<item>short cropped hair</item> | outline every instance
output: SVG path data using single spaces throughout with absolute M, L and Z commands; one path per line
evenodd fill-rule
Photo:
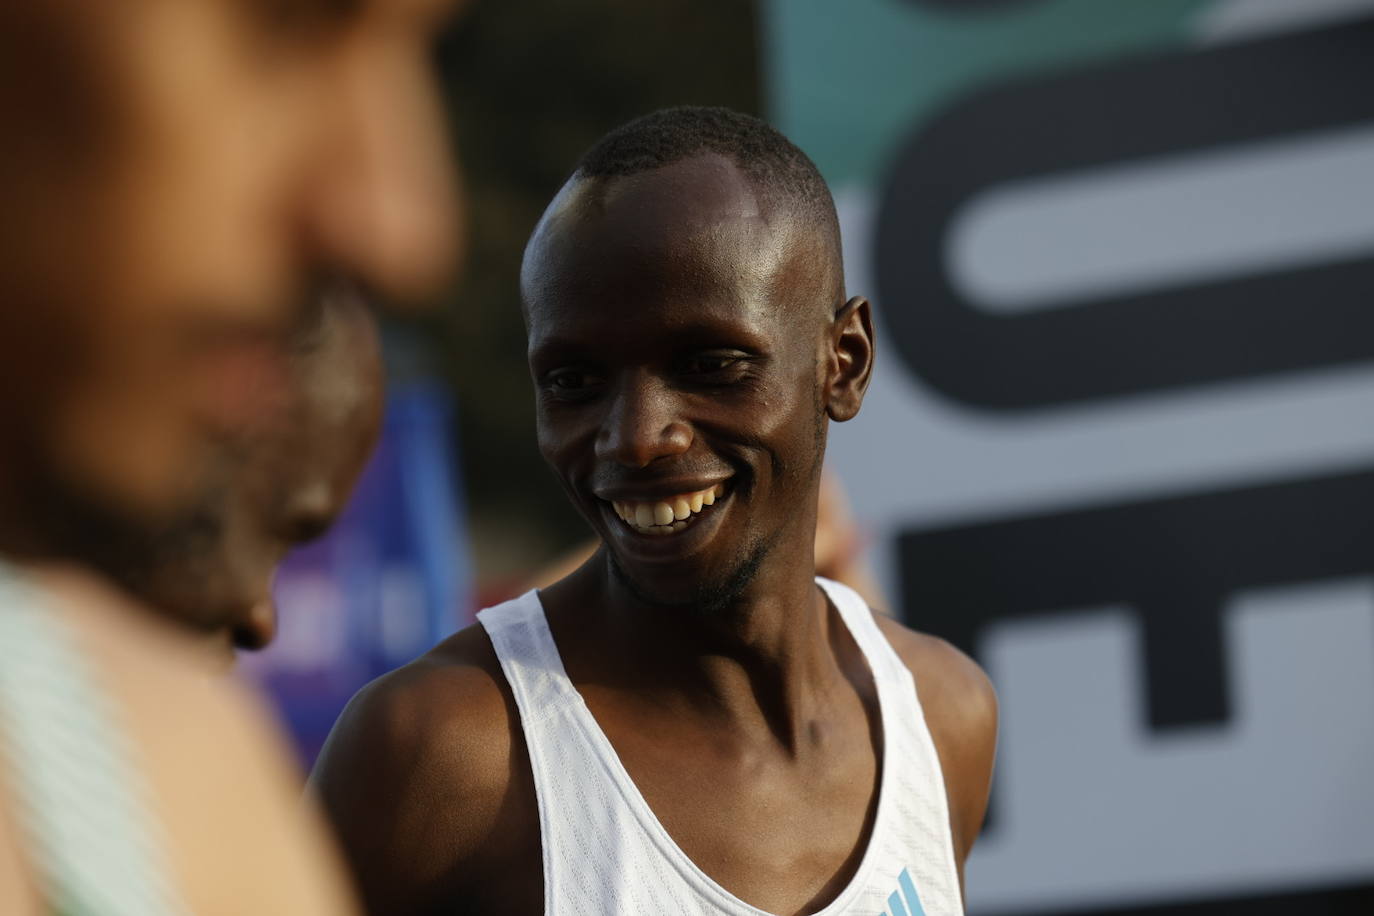
M 827 185 L 813 161 L 779 131 L 761 119 L 721 107 L 682 106 L 659 110 L 635 119 L 611 131 L 585 153 L 573 172 L 573 177 L 590 179 L 627 176 L 666 166 L 702 153 L 715 153 L 730 159 L 759 193 L 772 200 L 782 200 L 798 214 L 828 235 L 838 254 L 839 230 L 834 203 Z

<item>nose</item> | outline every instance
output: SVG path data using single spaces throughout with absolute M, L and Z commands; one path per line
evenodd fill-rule
M 305 179 L 310 187 L 306 219 L 307 233 L 323 267 L 354 276 L 373 288 L 387 304 L 407 306 L 430 298 L 448 278 L 460 257 L 463 244 L 460 218 L 463 207 L 452 151 L 447 141 L 437 91 L 420 55 L 395 52 L 389 57 L 364 63 L 350 62 L 330 88 L 333 117 L 329 117 Z
M 686 452 L 692 444 L 691 427 L 677 415 L 673 395 L 644 377 L 633 377 L 623 383 L 610 402 L 597 436 L 596 451 L 598 459 L 614 461 L 628 468 L 642 468 L 657 460 Z

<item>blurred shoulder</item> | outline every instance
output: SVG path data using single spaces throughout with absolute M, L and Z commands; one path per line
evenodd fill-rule
M 205 642 L 139 604 L 102 579 L 74 569 L 42 569 L 35 579 L 45 587 L 45 611 L 60 622 L 78 655 L 72 661 L 87 669 L 95 687 L 114 701 L 112 707 L 133 734 L 142 755 L 156 762 L 163 751 L 184 763 L 203 754 L 212 772 L 217 761 L 241 753 L 275 759 L 282 749 L 274 720 L 256 693 L 228 675 L 229 657 L 226 650 L 212 651 Z
M 111 719 L 124 734 L 131 759 L 148 790 L 149 817 L 160 822 L 171 867 L 192 910 L 199 913 L 338 914 L 355 912 L 339 858 L 314 808 L 299 803 L 303 779 L 270 712 L 255 692 L 212 667 L 205 647 L 96 579 L 64 573 L 48 580 L 50 612 L 66 625 L 97 690 L 108 699 Z M 243 883 L 243 874 L 254 874 L 255 881 Z

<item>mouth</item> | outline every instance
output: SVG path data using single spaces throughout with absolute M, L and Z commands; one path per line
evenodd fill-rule
M 206 345 L 196 354 L 195 377 L 199 384 L 196 394 L 201 415 L 214 427 L 230 431 L 252 424 L 281 397 L 281 392 L 289 385 L 286 355 L 280 341 L 264 335 L 219 341 L 217 346 Z
M 611 500 L 607 503 L 628 529 L 638 534 L 661 537 L 675 535 L 690 528 L 712 512 L 716 504 L 726 498 L 728 494 L 724 484 L 716 484 L 705 489 L 683 493 L 657 500 Z

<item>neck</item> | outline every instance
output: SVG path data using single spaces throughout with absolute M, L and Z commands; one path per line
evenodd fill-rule
M 849 675 L 837 656 L 835 624 L 828 602 L 814 582 L 814 560 L 809 542 L 785 564 L 766 562 L 743 591 L 726 606 L 710 610 L 653 604 L 635 594 L 611 572 L 608 559 L 600 554 L 573 578 L 586 575 L 606 624 L 594 637 L 602 646 L 600 666 L 612 666 L 619 684 L 647 700 L 676 712 L 708 717 L 731 729 L 766 729 L 785 747 L 794 752 L 831 703 Z

